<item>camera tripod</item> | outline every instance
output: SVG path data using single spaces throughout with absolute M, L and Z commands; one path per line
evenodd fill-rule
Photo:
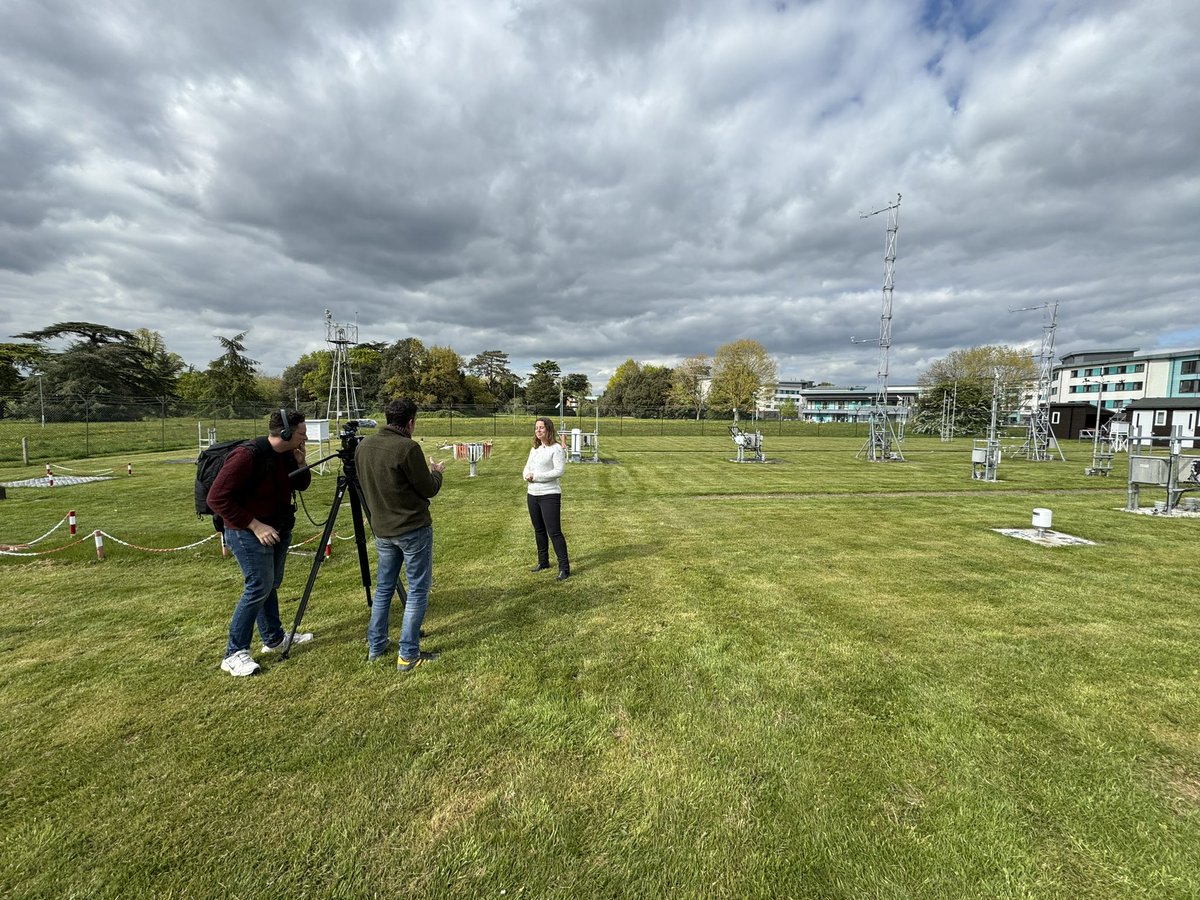
M 359 439 L 356 435 L 343 436 L 343 447 L 339 451 L 297 471 L 304 471 L 336 457 L 342 461 L 342 471 L 337 478 L 335 493 L 311 570 L 281 659 L 287 659 L 307 606 L 321 565 L 325 557 L 325 549 L 329 543 L 343 499 L 349 493 L 360 571 L 368 609 L 372 604 L 372 584 L 366 546 L 363 512 L 367 509 L 357 477 L 354 459 L 354 452 Z

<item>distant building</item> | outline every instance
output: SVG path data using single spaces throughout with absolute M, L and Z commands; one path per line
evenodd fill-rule
M 1150 398 L 1183 398 L 1200 397 L 1200 349 L 1165 353 L 1139 354 L 1134 349 L 1090 351 L 1065 355 L 1054 369 L 1055 401 L 1062 403 L 1077 401 L 1090 402 L 1094 407 L 1096 398 L 1087 395 L 1099 393 L 1103 384 L 1102 406 L 1109 409 L 1123 408 L 1134 401 Z
M 757 401 L 757 411 L 761 414 L 767 414 L 772 416 L 778 412 L 782 405 L 790 400 L 799 408 L 801 404 L 803 391 L 813 387 L 814 382 L 802 380 L 782 380 L 775 385 L 773 391 L 761 391 Z
M 1178 434 L 1189 439 L 1182 442 L 1183 449 L 1193 449 L 1197 442 L 1192 440 L 1200 423 L 1200 395 L 1193 398 L 1174 397 L 1170 398 L 1149 398 L 1132 402 L 1128 408 L 1131 435 L 1161 439 L 1154 442 L 1161 446 L 1168 438 Z
M 1054 395 L 1051 423 L 1058 435 L 1060 425 L 1065 436 L 1084 427 L 1095 428 L 1097 400 L 1105 412 L 1127 410 L 1131 432 L 1165 437 L 1178 425 L 1186 435 L 1193 435 L 1200 424 L 1200 349 L 1139 355 L 1135 349 L 1089 350 L 1065 355 L 1053 371 Z M 1101 415 L 1101 425 L 1108 418 Z
M 817 387 L 811 382 L 780 382 L 768 408 L 766 403 L 760 403 L 760 410 L 773 418 L 779 414 L 779 407 L 789 400 L 796 404 L 796 419 L 807 422 L 848 422 L 865 421 L 874 406 L 878 389 L 857 385 L 851 388 Z M 888 411 L 907 420 L 908 411 L 917 400 L 920 389 L 915 385 L 888 385 Z

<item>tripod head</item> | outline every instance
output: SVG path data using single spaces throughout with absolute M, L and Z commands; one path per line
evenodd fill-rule
M 353 479 L 356 475 L 354 457 L 357 447 L 365 437 L 357 432 L 360 427 L 377 427 L 377 421 L 370 419 L 349 420 L 344 423 L 343 428 L 338 437 L 341 442 L 341 448 L 333 453 L 299 469 L 291 474 L 309 470 L 330 460 L 336 458 L 342 462 L 344 474 L 349 478 Z
M 367 425 L 374 426 L 374 422 L 370 420 L 349 420 L 344 424 L 342 432 L 338 435 L 341 442 L 341 448 L 334 455 L 340 459 L 348 476 L 354 474 L 354 455 L 357 447 L 364 438 L 358 431 L 360 425 Z

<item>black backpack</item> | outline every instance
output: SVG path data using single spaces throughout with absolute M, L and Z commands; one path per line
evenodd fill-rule
M 257 483 L 265 474 L 272 459 L 273 452 L 268 438 L 262 437 L 251 440 L 239 439 L 215 443 L 200 452 L 196 462 L 197 471 L 194 488 L 196 516 L 212 515 L 215 529 L 219 531 L 223 530 L 223 520 L 208 507 L 207 496 L 221 469 L 230 453 L 239 446 L 245 446 L 249 449 L 254 460 L 253 474 L 251 484 Z

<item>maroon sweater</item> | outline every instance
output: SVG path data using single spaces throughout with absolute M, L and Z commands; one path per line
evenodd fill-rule
M 227 528 L 247 530 L 252 520 L 256 519 L 281 531 L 290 531 L 294 525 L 294 511 L 290 502 L 292 490 L 306 490 L 311 484 L 311 469 L 290 478 L 289 474 L 297 468 L 292 451 L 278 453 L 268 450 L 268 455 L 274 458 L 265 463 L 260 462 L 258 467 L 264 474 L 255 482 L 255 459 L 251 450 L 240 445 L 229 453 L 208 494 L 207 501 L 210 508 L 223 519 Z

